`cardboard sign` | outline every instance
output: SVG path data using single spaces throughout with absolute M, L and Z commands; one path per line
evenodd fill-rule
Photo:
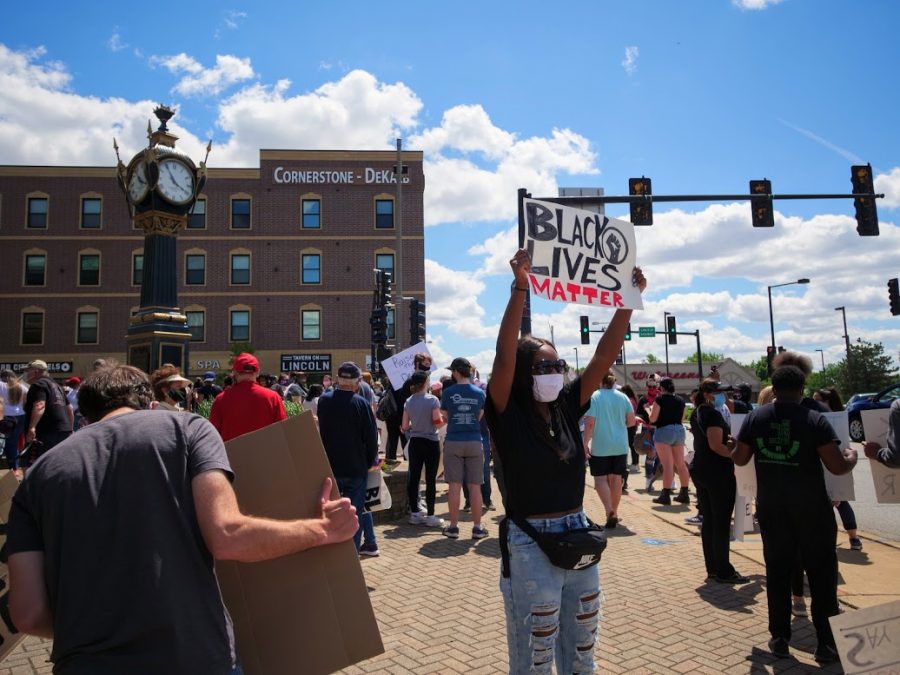
M 884 604 L 836 615 L 829 618 L 843 669 L 846 675 L 854 675 L 864 673 L 896 673 L 900 664 L 900 600 Z
M 0 549 L 4 549 L 0 555 L 0 662 L 25 639 L 26 635 L 18 632 L 13 625 L 9 614 L 8 603 L 8 572 L 5 549 L 6 539 L 6 530 L 12 498 L 19 484 L 12 471 L 4 470 L 0 472 Z
M 823 464 L 823 468 L 826 488 L 829 498 L 833 501 L 855 501 L 855 490 L 852 471 L 839 476 L 832 474 Z M 850 441 L 848 415 L 846 411 L 822 413 L 829 422 L 841 441 L 840 445 L 841 449 L 850 448 Z
M 597 213 L 523 197 L 520 210 L 519 238 L 521 247 L 528 249 L 531 259 L 530 287 L 533 294 L 550 300 L 598 307 L 643 309 L 640 290 L 632 284 L 632 273 L 636 263 L 636 243 L 633 225 L 627 221 L 609 218 Z
M 877 503 L 895 504 L 900 502 L 900 469 L 893 469 L 885 466 L 873 458 L 869 463 L 873 480 Z M 866 442 L 877 442 L 882 448 L 887 446 L 888 421 L 890 412 L 889 408 L 861 411 Z
M 417 353 L 426 352 L 430 357 L 430 352 L 425 342 L 420 342 L 391 357 L 382 363 L 384 369 L 390 380 L 392 386 L 395 390 L 399 390 L 410 376 L 414 370 L 414 358 Z M 432 371 L 436 369 L 432 360 Z
M 754 499 L 757 495 L 757 482 L 755 464 L 755 459 L 752 455 L 750 460 L 746 465 L 742 466 L 735 465 L 735 476 L 737 484 L 737 495 L 747 498 L 749 500 Z M 734 438 L 738 438 L 742 427 L 747 415 L 743 413 L 733 413 L 731 416 L 731 434 Z
M 217 561 L 216 569 L 225 602 L 233 620 L 238 656 L 247 675 L 327 674 L 384 652 L 383 646 L 353 541 L 339 544 L 314 548 L 270 561 L 250 563 Z M 234 487 L 242 512 L 278 519 L 316 518 L 323 480 L 332 473 L 311 413 L 304 413 L 225 443 L 235 476 Z M 335 484 L 333 496 L 339 495 Z
M 861 411 L 861 418 L 864 430 L 865 441 L 870 442 L 876 442 L 882 447 L 887 447 L 887 435 L 889 427 L 888 423 L 890 410 L 889 408 L 876 409 Z

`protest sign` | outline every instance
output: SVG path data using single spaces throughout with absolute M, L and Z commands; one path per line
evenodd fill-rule
M 885 466 L 875 459 L 869 459 L 869 465 L 871 470 L 877 502 L 891 504 L 900 503 L 900 469 L 893 469 Z M 890 408 L 861 411 L 861 417 L 867 442 L 874 442 L 885 448 L 887 444 L 888 423 Z
M 382 363 L 384 369 L 390 380 L 392 386 L 395 390 L 399 390 L 410 376 L 414 370 L 414 358 L 417 353 L 424 352 L 431 355 L 425 342 L 420 342 L 392 356 Z M 436 369 L 433 362 L 432 370 Z
M 742 466 L 735 465 L 735 475 L 737 486 L 737 495 L 747 498 L 749 500 L 755 498 L 757 494 L 757 483 L 755 465 L 755 460 L 752 455 L 750 460 L 746 465 Z M 733 413 L 731 416 L 731 434 L 735 439 L 738 438 L 739 434 L 747 415 L 742 413 Z
M 839 476 L 833 474 L 823 465 L 823 469 L 826 488 L 829 498 L 833 501 L 855 501 L 855 492 L 852 471 Z M 840 439 L 840 449 L 850 448 L 850 441 L 848 418 L 847 411 L 823 413 Z
M 0 662 L 27 637 L 15 629 L 10 617 L 8 605 L 8 568 L 5 562 L 6 527 L 8 520 L 12 497 L 17 489 L 19 484 L 12 471 L 5 470 L 0 472 L 0 549 L 4 554 L 0 556 Z
M 897 673 L 900 668 L 900 600 L 884 604 L 835 615 L 829 618 L 843 670 L 846 675 L 855 675 L 863 673 Z
M 632 284 L 632 273 L 636 263 L 636 245 L 633 226 L 630 222 L 609 218 L 601 214 L 525 197 L 524 191 L 520 191 L 520 209 L 519 238 L 520 246 L 527 249 L 531 257 L 530 287 L 533 294 L 550 300 L 599 307 L 643 309 L 640 290 Z
M 384 652 L 383 646 L 353 541 L 347 541 L 267 561 L 250 563 L 219 561 L 215 567 L 224 599 L 233 620 L 237 651 L 246 675 L 292 675 L 298 672 L 314 675 L 330 673 Z M 317 518 L 323 480 L 332 473 L 311 414 L 305 413 L 226 442 L 229 460 L 235 473 L 234 487 L 242 512 L 278 519 Z M 331 496 L 339 496 L 335 485 Z

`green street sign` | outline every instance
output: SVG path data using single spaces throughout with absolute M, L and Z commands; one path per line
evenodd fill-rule
M 649 326 L 640 326 L 639 329 L 639 337 L 656 337 L 656 331 L 655 327 Z

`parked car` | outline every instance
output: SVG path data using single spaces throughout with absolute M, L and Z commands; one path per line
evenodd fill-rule
M 845 408 L 850 406 L 853 403 L 859 400 L 864 399 L 870 399 L 875 396 L 877 392 L 870 392 L 866 393 L 860 393 L 852 395 L 845 403 Z
M 856 400 L 851 400 L 847 407 L 849 427 L 849 433 L 852 441 L 857 442 L 864 441 L 865 435 L 861 415 L 861 411 L 883 408 L 889 408 L 894 400 L 900 397 L 900 383 L 896 383 L 878 393 L 867 398 L 860 398 Z M 863 394 L 858 396 L 866 397 L 870 395 Z

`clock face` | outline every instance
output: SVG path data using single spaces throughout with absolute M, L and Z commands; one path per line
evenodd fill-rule
M 189 202 L 194 194 L 193 174 L 187 166 L 178 160 L 169 158 L 161 161 L 159 165 L 159 176 L 157 187 L 161 195 L 168 201 L 174 204 L 183 204 Z
M 146 169 L 146 164 L 142 162 L 135 167 L 128 185 L 128 195 L 132 203 L 137 204 L 141 202 L 147 193 L 149 186 Z

